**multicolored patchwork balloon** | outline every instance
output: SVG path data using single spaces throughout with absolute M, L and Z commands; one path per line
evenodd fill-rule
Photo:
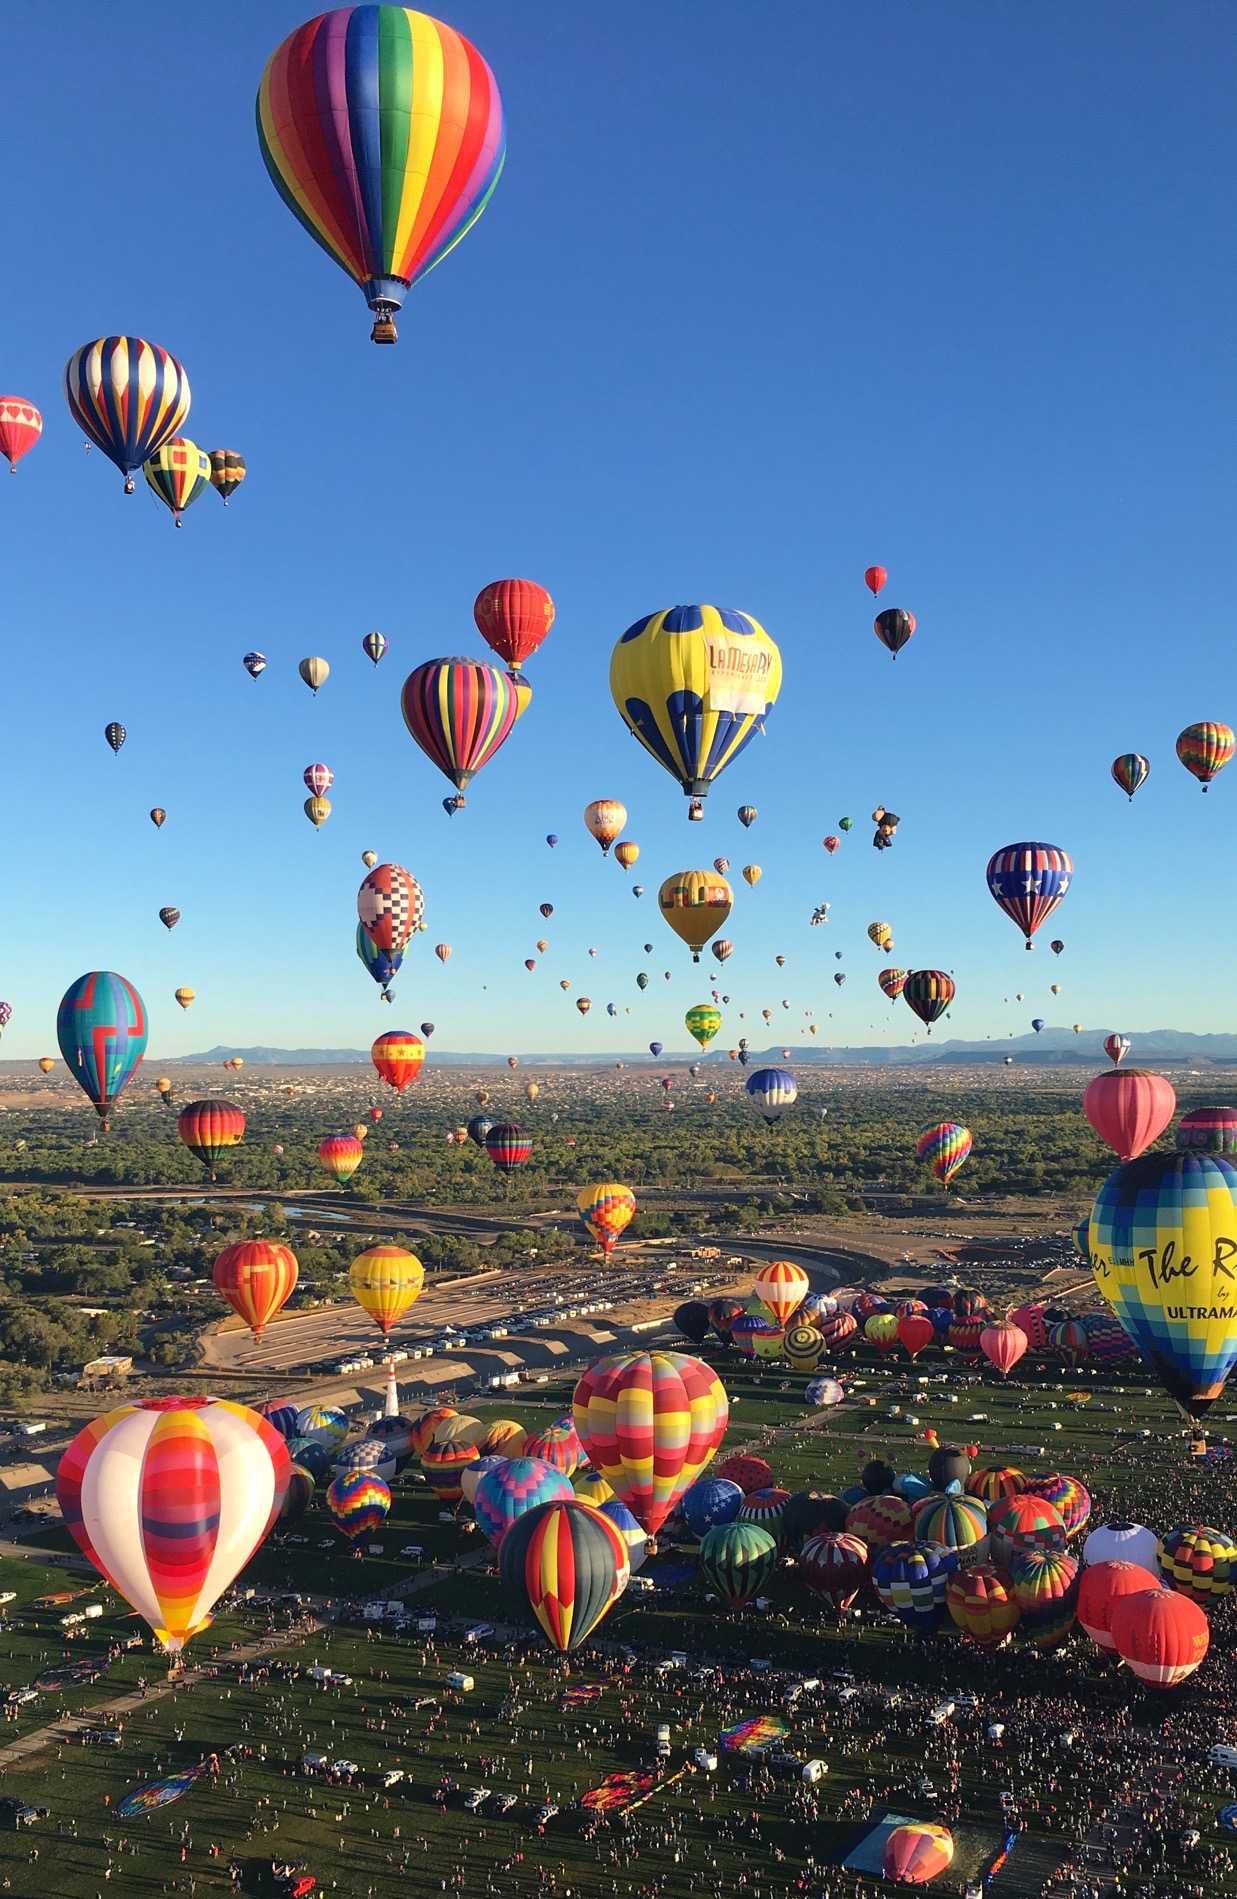
M 400 698 L 406 727 L 419 746 L 461 792 L 504 743 L 518 718 L 513 678 L 498 669 L 468 658 L 430 660 L 415 669 L 405 681 Z
M 94 1106 L 105 1133 L 109 1130 L 109 1110 L 144 1057 L 148 1032 L 146 1005 L 132 983 L 112 971 L 93 971 L 77 979 L 62 996 L 57 1015 L 57 1040 L 65 1063 Z
M 604 1358 L 587 1370 L 576 1386 L 572 1408 L 577 1430 L 590 1464 L 602 1474 L 652 1537 L 678 1501 L 714 1456 L 727 1427 L 729 1409 L 725 1391 L 714 1371 L 698 1359 L 674 1352 L 621 1352 Z
M 636 1197 L 629 1187 L 617 1182 L 606 1182 L 582 1189 L 577 1197 L 577 1205 L 582 1222 L 607 1258 L 634 1216 L 636 1209 Z
M 473 1495 L 473 1508 L 477 1523 L 493 1547 L 498 1548 L 514 1522 L 521 1516 L 545 1503 L 570 1500 L 573 1495 L 571 1482 L 559 1469 L 537 1457 L 521 1455 L 503 1459 L 480 1478 Z
M 943 1186 L 947 1186 L 972 1151 L 973 1138 L 969 1129 L 958 1123 L 945 1122 L 920 1129 L 916 1142 L 918 1156 L 928 1161 L 934 1173 Z
M 354 1540 L 379 1528 L 390 1510 L 392 1495 L 389 1485 L 372 1471 L 348 1470 L 336 1475 L 325 1493 L 326 1507 L 333 1523 L 349 1540 Z

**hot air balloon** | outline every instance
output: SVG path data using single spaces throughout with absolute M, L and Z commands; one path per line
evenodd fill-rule
M 499 1547 L 499 1571 L 503 1587 L 525 1617 L 540 1628 L 554 1649 L 567 1654 L 587 1640 L 626 1587 L 631 1572 L 628 1548 L 622 1533 L 608 1516 L 573 1498 L 540 1503 L 516 1518 L 503 1536 Z
M 37 443 L 42 431 L 42 417 L 35 405 L 22 398 L 11 396 L 0 396 L 0 453 L 9 463 L 11 473 L 15 473 L 17 462 Z
M 1132 1046 L 1131 1038 L 1114 1033 L 1109 1035 L 1104 1042 L 1104 1048 L 1115 1066 L 1119 1066 Z
M 285 1440 L 267 1420 L 241 1404 L 204 1397 L 165 1397 L 124 1405 L 89 1424 L 68 1444 L 57 1469 L 56 1490 L 66 1527 L 93 1566 L 149 1624 L 173 1656 L 210 1620 L 211 1607 L 257 1550 L 282 1509 L 292 1466 Z
M 144 1057 L 149 1023 L 144 1002 L 132 984 L 115 972 L 93 971 L 77 979 L 63 995 L 57 1014 L 57 1038 L 61 1055 L 95 1108 L 104 1132 L 108 1132 L 110 1108 Z
M 947 1583 L 946 1598 L 949 1614 L 960 1629 L 983 1651 L 995 1651 L 1004 1643 L 1019 1620 L 1020 1610 L 1014 1594 L 1012 1581 L 1005 1570 L 990 1565 L 982 1564 L 960 1570 Z
M 636 862 L 639 856 L 639 845 L 632 841 L 621 841 L 615 847 L 615 859 L 626 872 Z
M 522 1516 L 546 1503 L 572 1500 L 574 1495 L 569 1477 L 544 1460 L 521 1453 L 503 1457 L 482 1475 L 474 1491 L 472 1499 L 475 1519 L 493 1548 L 499 1548 L 512 1525 Z
M 116 755 L 126 741 L 127 735 L 126 728 L 118 722 L 112 721 L 105 728 L 105 740 Z
M 324 658 L 317 656 L 309 656 L 301 660 L 298 665 L 299 675 L 315 696 L 330 674 L 329 664 Z
M 202 495 L 211 482 L 211 466 L 208 456 L 187 438 L 176 434 L 143 463 L 143 474 L 149 486 L 172 513 L 176 527 L 181 527 L 181 513 Z
M 220 495 L 226 508 L 231 496 L 243 482 L 247 473 L 244 459 L 236 452 L 224 448 L 206 452 L 210 470 L 210 483 Z
M 908 972 L 897 968 L 887 967 L 877 971 L 877 980 L 882 993 L 892 1002 L 896 1002 L 897 998 L 902 994 L 906 984 Z
M 371 1471 L 353 1469 L 343 1471 L 335 1477 L 325 1492 L 326 1508 L 333 1524 L 350 1541 L 370 1535 L 379 1528 L 388 1515 L 393 1500 L 389 1484 Z
M 425 1046 L 417 1036 L 407 1031 L 392 1031 L 379 1036 L 371 1046 L 371 1059 L 379 1077 L 400 1093 L 417 1078 L 425 1058 Z
M 596 800 L 587 806 L 584 813 L 584 822 L 586 827 L 599 844 L 604 854 L 608 854 L 611 846 L 626 823 L 627 817 L 626 807 L 617 800 Z
M 931 1635 L 947 1617 L 945 1591 L 948 1580 L 958 1567 L 958 1558 L 954 1550 L 939 1542 L 921 1541 L 888 1544 L 874 1556 L 871 1567 L 872 1587 L 883 1605 L 894 1612 L 902 1623 L 921 1635 Z
M 878 949 L 883 951 L 887 954 L 891 952 L 894 946 L 892 931 L 887 922 L 877 921 L 867 926 L 867 934 L 869 939 Z
M 406 8 L 357 6 L 321 14 L 289 35 L 270 57 L 259 88 L 256 110 L 259 142 L 266 168 L 281 198 L 318 244 L 359 285 L 374 316 L 372 341 L 392 345 L 396 340 L 395 314 L 409 289 L 452 249 L 482 213 L 498 181 L 505 155 L 505 113 L 493 73 L 475 48 L 449 26 Z
M 303 771 L 303 781 L 310 793 L 319 798 L 324 797 L 334 783 L 334 772 L 323 763 L 312 763 Z
M 45 1075 L 51 1072 L 55 1065 L 54 1058 L 45 1057 L 40 1058 L 37 1065 L 43 1074 Z
M 766 1528 L 751 1521 L 718 1522 L 701 1537 L 699 1560 L 704 1578 L 731 1609 L 743 1607 L 766 1585 L 778 1564 L 778 1539 Z
M 1222 1392 L 1237 1356 L 1237 1331 L 1232 1322 L 1229 1289 L 1237 1247 L 1237 1167 L 1221 1156 L 1178 1151 L 1143 1155 L 1116 1170 L 1100 1188 L 1090 1218 L 1088 1243 L 1091 1265 L 1099 1289 L 1143 1357 L 1154 1366 L 1167 1392 L 1189 1418 L 1201 1418 Z
M 722 769 L 742 751 L 756 731 L 762 730 L 781 686 L 781 660 L 776 645 L 748 614 L 706 606 L 676 606 L 637 620 L 620 638 L 611 658 L 610 685 L 616 707 L 628 728 L 695 801 L 703 797 Z
M 1027 1335 L 1015 1324 L 1007 1320 L 984 1327 L 980 1337 L 981 1350 L 990 1363 L 1006 1378 L 1028 1349 Z
M 1225 1533 L 1206 1526 L 1179 1524 L 1165 1532 L 1158 1545 L 1158 1569 L 1167 1585 L 1206 1608 L 1232 1591 L 1237 1580 L 1237 1542 Z
M 1064 1550 L 1067 1538 L 1064 1522 L 1053 1505 L 1024 1489 L 989 1505 L 988 1525 L 992 1561 L 1007 1568 L 1018 1554 L 1031 1549 Z
M 1199 781 L 1205 794 L 1214 776 L 1233 758 L 1236 740 L 1232 728 L 1220 722 L 1204 721 L 1184 728 L 1176 742 L 1177 756 L 1186 769 Z
M 746 1092 L 751 1103 L 770 1127 L 794 1102 L 798 1095 L 797 1083 L 789 1071 L 776 1068 L 762 1068 L 753 1072 L 746 1082 Z
M 213 1280 L 217 1292 L 247 1324 L 255 1340 L 260 1340 L 267 1324 L 281 1310 L 297 1283 L 298 1267 L 295 1255 L 286 1245 L 264 1240 L 249 1240 L 230 1245 L 217 1256 L 213 1270 Z
M 378 866 L 369 872 L 358 891 L 357 906 L 361 924 L 372 946 L 390 959 L 395 952 L 402 952 L 413 933 L 422 923 L 424 905 L 420 887 L 404 868 L 391 862 Z
M 530 1158 L 532 1141 L 517 1124 L 509 1123 L 495 1123 L 489 1130 L 486 1136 L 485 1145 L 488 1156 L 499 1172 L 508 1176 L 512 1174 Z
M 577 1206 L 583 1223 L 607 1259 L 636 1212 L 636 1199 L 631 1189 L 619 1183 L 610 1182 L 583 1188 L 577 1196 Z
M 85 344 L 69 359 L 64 372 L 64 388 L 71 414 L 84 433 L 125 476 L 125 494 L 134 493 L 136 471 L 179 431 L 190 410 L 189 382 L 181 365 L 164 350 L 137 337 L 110 336 Z
M 389 1245 L 376 1245 L 357 1255 L 351 1265 L 349 1275 L 350 1289 L 359 1306 L 379 1328 L 386 1342 L 393 1328 L 411 1308 L 420 1294 L 424 1283 L 424 1270 L 419 1258 L 404 1249 Z
M 928 1161 L 939 1181 L 947 1187 L 952 1178 L 968 1157 L 972 1149 L 972 1136 L 969 1130 L 959 1123 L 945 1122 L 921 1129 L 917 1137 L 916 1146 L 919 1157 Z
M 733 892 L 727 880 L 710 871 L 690 870 L 676 873 L 663 882 L 658 893 L 659 909 L 670 927 L 692 949 L 694 962 L 700 961 L 700 953 L 715 933 L 724 927 L 733 907 Z
M 352 1135 L 326 1137 L 318 1146 L 318 1160 L 328 1173 L 341 1182 L 346 1182 L 359 1166 L 364 1154 L 363 1142 Z
M 1198 1108 L 1183 1116 L 1176 1131 L 1176 1146 L 1181 1151 L 1203 1152 L 1232 1159 L 1237 1156 L 1237 1109 L 1222 1106 Z
M 303 801 L 303 808 L 306 816 L 316 829 L 320 829 L 329 817 L 332 809 L 331 801 L 327 797 L 314 795 Z
M 205 1099 L 187 1104 L 181 1111 L 178 1120 L 178 1133 L 183 1143 L 201 1162 L 210 1180 L 215 1181 L 215 1165 L 221 1154 L 241 1141 L 245 1132 L 245 1117 L 242 1110 L 233 1103 L 219 1099 Z
M 401 704 L 407 729 L 426 755 L 461 792 L 504 743 L 516 720 L 516 701 L 511 676 L 481 662 L 459 657 L 431 660 L 414 669 L 402 687 Z
M 901 990 L 903 999 L 931 1033 L 931 1026 L 948 1008 L 956 995 L 956 987 L 952 978 L 945 971 L 928 969 L 908 972 Z
M 711 1005 L 698 1003 L 687 1011 L 684 1020 L 689 1032 L 702 1048 L 706 1048 L 719 1031 L 723 1020 L 720 1011 Z
M 1084 1094 L 1084 1112 L 1095 1133 L 1125 1162 L 1133 1159 L 1158 1139 L 1171 1120 L 1176 1107 L 1175 1091 L 1165 1077 L 1140 1069 L 1106 1071 L 1092 1079 Z
M 1036 842 L 1022 842 L 1005 847 L 991 856 L 986 871 L 987 886 L 1001 909 L 1015 922 L 1024 935 L 1029 950 L 1034 932 L 1057 908 L 1071 885 L 1074 865 L 1066 852 L 1053 845 Z
M 1032 1477 L 1027 1480 L 1022 1494 L 1040 1498 L 1051 1506 L 1061 1518 L 1067 1537 L 1073 1537 L 1085 1527 L 1090 1515 L 1091 1501 L 1089 1493 L 1079 1480 L 1059 1472 L 1052 1472 Z
M 829 1603 L 839 1615 L 849 1608 L 868 1579 L 869 1550 L 866 1544 L 859 1536 L 843 1531 L 825 1530 L 804 1541 L 797 1565 L 802 1580 L 812 1592 Z
M 265 656 L 256 651 L 250 651 L 243 656 L 242 664 L 255 681 L 266 668 L 267 664 Z
M 539 587 L 535 580 L 495 580 L 477 595 L 472 612 L 482 639 L 515 674 L 536 651 L 554 623 L 554 604 L 544 587 Z
M 750 887 L 754 887 L 760 880 L 762 875 L 761 866 L 750 864 L 743 867 L 741 874 Z
M 885 585 L 887 580 L 887 572 L 882 566 L 871 566 L 864 572 L 864 582 L 875 598 Z
M 915 632 L 916 625 L 915 616 L 907 610 L 888 608 L 877 615 L 873 624 L 876 635 L 895 660 L 898 654 Z
M 823 839 L 823 846 L 830 855 L 834 854 L 840 847 L 840 839 L 835 835 L 830 834 Z
M 1177 1592 L 1154 1587 L 1123 1596 L 1112 1608 L 1109 1625 L 1114 1650 L 1145 1686 L 1162 1689 L 1178 1686 L 1198 1668 L 1206 1656 L 1210 1641 L 1210 1629 L 1206 1614 L 1198 1604 Z
M 886 1834 L 882 1848 L 881 1869 L 883 1876 L 891 1882 L 912 1885 L 926 1884 L 935 1879 L 951 1865 L 954 1849 L 952 1836 L 946 1828 L 934 1823 L 916 1821 L 896 1825 Z
M 1141 1594 L 1158 1585 L 1156 1575 L 1135 1561 L 1122 1559 L 1106 1559 L 1090 1562 L 1080 1575 L 1076 1609 L 1078 1623 L 1097 1646 L 1109 1653 L 1116 1652 L 1111 1630 L 1112 1616 L 1122 1600 L 1131 1595 Z
M 1149 761 L 1142 755 L 1135 753 L 1126 753 L 1114 759 L 1110 769 L 1113 780 L 1126 793 L 1131 802 L 1135 793 L 1147 779 L 1150 770 Z
M 758 1271 L 753 1282 L 753 1290 L 756 1296 L 772 1315 L 777 1324 L 784 1327 L 801 1304 L 810 1287 L 810 1280 L 806 1271 L 795 1262 L 780 1260 L 770 1262 Z
M 391 1002 L 394 997 L 388 993 L 388 988 L 402 964 L 402 950 L 393 950 L 389 955 L 374 946 L 362 925 L 358 922 L 356 933 L 356 953 L 373 979 L 382 986 L 381 1001 Z
M 587 1370 L 575 1388 L 573 1418 L 589 1463 L 602 1475 L 652 1538 L 678 1500 L 711 1461 L 727 1426 L 729 1405 L 717 1374 L 699 1360 L 674 1352 L 645 1353 L 624 1351 L 602 1359 Z

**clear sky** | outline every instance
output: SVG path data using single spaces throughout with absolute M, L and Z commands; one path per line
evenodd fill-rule
M 480 223 L 406 303 L 396 349 L 373 348 L 362 295 L 292 220 L 268 182 L 253 128 L 253 96 L 267 55 L 309 10 L 288 0 L 68 3 L 7 10 L 0 32 L 11 183 L 1 205 L 0 384 L 43 409 L 44 439 L 0 490 L 5 582 L 4 879 L 0 991 L 14 1006 L 3 1057 L 51 1054 L 59 993 L 87 967 L 119 969 L 147 996 L 154 1056 L 230 1044 L 364 1045 L 381 1029 L 434 1019 L 440 1048 L 498 1050 L 685 1047 L 682 1012 L 710 988 L 654 909 L 660 877 L 719 854 L 764 868 L 758 890 L 738 884 L 723 1045 L 746 1032 L 802 1042 L 809 1008 L 825 1043 L 908 1040 L 917 1023 L 881 999 L 867 923 L 891 922 L 898 964 L 954 970 L 953 1034 L 977 1038 L 1049 1023 L 1234 1030 L 1236 766 L 1204 797 L 1173 756 L 1176 733 L 1200 717 L 1235 721 L 1232 106 L 1237 17 L 1227 4 L 1046 4 L 696 0 L 614 6 L 461 0 L 447 15 L 488 57 L 509 107 L 507 168 Z M 698 599 L 747 610 L 780 642 L 787 684 L 768 725 L 688 826 L 682 793 L 624 730 L 607 692 L 612 642 L 640 614 Z M 192 379 L 191 437 L 242 451 L 251 473 L 227 512 L 207 493 L 179 531 L 142 483 L 135 498 L 70 421 L 59 378 L 73 348 L 106 331 L 138 332 L 176 353 Z M 439 802 L 450 789 L 404 732 L 398 687 L 423 658 L 483 650 L 470 611 L 480 586 L 508 573 L 540 579 L 557 601 L 557 624 L 530 671 L 534 705 L 450 822 Z M 429 920 L 385 1009 L 354 955 L 355 894 L 366 846 L 405 864 L 424 885 Z M 988 854 L 1017 838 L 1047 838 L 1073 854 L 1077 881 L 1032 957 L 985 891 Z M 624 799 L 642 858 L 628 879 L 583 832 L 581 808 L 598 795 Z M 874 638 L 862 570 L 878 561 L 919 629 L 895 665 Z M 317 835 L 302 814 L 304 766 L 320 758 L 335 770 L 334 815 Z M 1107 776 L 1112 756 L 1146 752 L 1153 773 L 1131 808 Z M 867 814 L 879 801 L 903 820 L 894 849 L 875 854 Z M 309 652 L 333 666 L 316 700 L 295 674 Z M 376 673 L 359 648 L 370 627 L 391 641 Z M 832 860 L 820 840 L 847 813 L 856 827 Z M 111 718 L 130 733 L 118 760 L 102 740 Z M 552 947 L 530 976 L 522 962 L 543 930 Z M 254 645 L 270 662 L 255 684 L 240 663 Z

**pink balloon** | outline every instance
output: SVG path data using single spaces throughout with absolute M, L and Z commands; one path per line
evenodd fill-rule
M 1096 1076 L 1088 1085 L 1084 1097 L 1084 1113 L 1095 1132 L 1125 1163 L 1143 1153 L 1167 1127 L 1176 1110 L 1176 1092 L 1165 1077 L 1142 1069 L 1113 1069 Z

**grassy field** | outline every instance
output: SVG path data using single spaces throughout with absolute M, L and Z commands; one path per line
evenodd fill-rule
M 1127 1704 L 1153 1734 L 1161 1715 L 1129 1678 L 1102 1665 L 1083 1636 L 1049 1658 L 1019 1647 L 982 1659 L 949 1630 L 925 1645 L 875 1614 L 839 1625 L 785 1568 L 772 1584 L 773 1611 L 719 1614 L 695 1579 L 668 1595 L 624 1597 L 601 1630 L 609 1646 L 629 1644 L 639 1658 L 631 1670 L 589 1654 L 565 1666 L 536 1639 L 504 1640 L 511 1612 L 488 1562 L 457 1572 L 479 1549 L 478 1535 L 439 1521 L 437 1500 L 405 1476 L 375 1556 L 350 1555 L 318 1508 L 266 1547 L 241 1581 L 363 1599 L 412 1574 L 403 1545 L 426 1549 L 415 1602 L 443 1617 L 433 1641 L 382 1637 L 346 1622 L 280 1651 L 270 1677 L 240 1682 L 226 1667 L 230 1647 L 266 1630 L 267 1612 L 250 1603 L 196 1639 L 196 1659 L 224 1672 L 130 1710 L 120 1751 L 52 1744 L 4 1772 L 2 1792 L 51 1809 L 37 1828 L 15 1833 L 0 1821 L 0 1877 L 12 1892 L 78 1899 L 111 1890 L 127 1894 L 229 1891 L 228 1860 L 241 1867 L 241 1892 L 272 1893 L 271 1856 L 306 1859 L 324 1890 L 359 1899 L 407 1888 L 538 1894 L 550 1877 L 584 1899 L 753 1887 L 766 1899 L 792 1888 L 809 1856 L 818 1863 L 804 1891 L 819 1892 L 829 1857 L 874 1805 L 930 1814 L 918 1782 L 925 1773 L 939 1791 L 956 1772 L 963 1805 L 951 1883 L 972 1873 L 1004 1835 L 998 1797 L 1016 1764 L 993 1749 L 978 1716 L 925 1733 L 921 1711 L 946 1690 L 999 1695 L 1014 1728 L 1031 1695 L 1049 1693 L 1076 1709 L 1079 1724 Z M 981 1446 L 980 1459 L 1072 1472 L 1093 1490 L 1097 1519 L 1120 1511 L 1161 1527 L 1186 1518 L 1234 1527 L 1225 1468 L 1187 1469 L 1184 1440 L 1164 1401 L 1141 1384 L 1053 1373 L 1014 1391 L 966 1379 L 955 1363 L 946 1377 L 858 1362 L 849 1404 L 805 1418 L 800 1376 L 725 1364 L 734 1409 L 726 1448 L 760 1449 L 785 1487 L 841 1488 L 876 1453 L 909 1470 L 927 1461 L 922 1431 Z M 779 1686 L 757 1676 L 699 1679 L 700 1666 L 757 1659 L 800 1673 L 853 1672 L 858 1697 L 808 1696 L 788 1719 L 795 1753 L 827 1762 L 828 1776 L 814 1788 L 770 1779 L 741 1756 L 722 1754 L 716 1775 L 689 1773 L 621 1821 L 592 1821 L 574 1803 L 609 1772 L 651 1766 L 658 1722 L 672 1725 L 672 1772 L 734 1720 L 781 1709 Z M 58 1608 L 34 1609 L 35 1597 L 76 1587 L 109 1609 L 67 1656 L 99 1655 L 140 1627 L 108 1591 L 39 1557 L 0 1564 L 0 1587 L 17 1591 L 0 1632 L 0 1675 L 19 1686 L 66 1655 Z M 118 1658 L 96 1684 L 41 1696 L 0 1737 L 4 1741 L 163 1677 L 149 1647 Z M 235 1745 L 248 1749 L 164 1811 L 124 1824 L 110 1810 L 127 1789 Z M 1064 1841 L 1045 1814 L 1024 1813 L 1029 1828 L 993 1891 L 1036 1893 Z M 1198 1825 L 1217 1844 L 1214 1811 L 1233 1795 L 1229 1777 L 1203 1767 L 1189 1781 Z M 358 1763 L 360 1786 L 326 1786 L 296 1773 L 306 1748 Z M 1019 1785 L 1051 1797 L 1071 1779 L 1067 1761 L 1018 1759 Z M 463 1794 L 476 1785 L 517 1796 L 506 1816 L 464 1813 Z M 564 1409 L 570 1390 L 549 1388 L 535 1407 L 502 1405 L 503 1414 L 540 1424 Z M 327 1690 L 282 1672 L 321 1661 L 353 1681 Z M 483 1618 L 501 1627 L 484 1649 L 460 1647 L 462 1621 Z M 672 1648 L 688 1650 L 693 1666 L 659 1680 L 652 1665 Z M 601 1681 L 598 1700 L 564 1711 L 563 1686 Z M 457 1698 L 444 1687 L 445 1672 L 465 1659 L 476 1690 Z M 1231 1645 L 1233 1620 L 1226 1603 L 1214 1613 L 1216 1645 Z M 539 1836 L 534 1811 L 547 1798 L 562 1809 Z M 408 1777 L 384 1793 L 378 1776 L 396 1766 Z M 1210 1893 L 1237 1891 L 1223 1872 L 1207 1879 Z

